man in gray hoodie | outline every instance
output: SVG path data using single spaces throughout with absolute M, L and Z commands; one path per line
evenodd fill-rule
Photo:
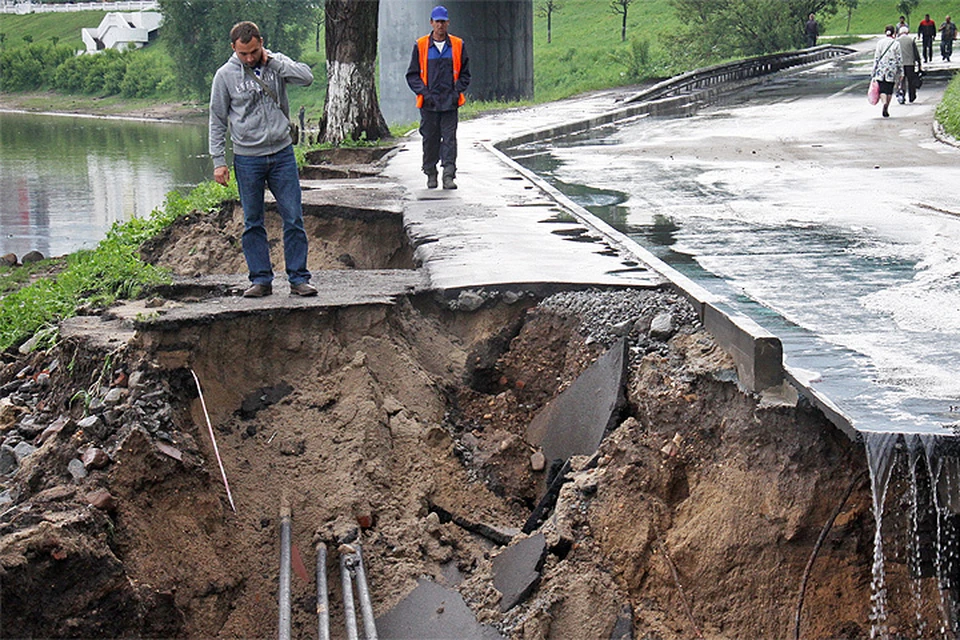
M 292 295 L 315 296 L 318 290 L 309 283 L 311 275 L 307 268 L 307 237 L 304 230 L 299 176 L 290 133 L 286 83 L 308 86 L 314 80 L 309 66 L 264 48 L 259 28 L 253 22 L 240 22 L 231 29 L 230 36 L 234 55 L 216 72 L 212 86 L 209 110 L 209 150 L 214 162 L 214 180 L 223 185 L 228 185 L 230 174 L 225 158 L 226 134 L 229 128 L 234 154 L 234 169 L 245 220 L 242 245 L 252 285 L 243 292 L 244 297 L 257 298 L 272 294 L 273 273 L 264 221 L 264 193 L 267 185 L 275 197 L 283 225 L 285 267 Z

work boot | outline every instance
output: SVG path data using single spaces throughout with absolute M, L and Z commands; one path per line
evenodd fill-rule
M 443 185 L 443 189 L 448 190 L 454 190 L 458 188 L 454 180 L 454 174 L 444 174 L 442 179 Z
M 254 284 L 243 292 L 242 296 L 246 298 L 258 298 L 267 296 L 272 294 L 272 284 Z
M 434 189 L 438 187 L 438 173 L 427 173 L 427 189 Z
M 317 288 L 307 282 L 303 282 L 290 285 L 290 294 L 306 297 L 315 296 L 318 294 Z

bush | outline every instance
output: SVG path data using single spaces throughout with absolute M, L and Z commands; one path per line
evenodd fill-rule
M 52 84 L 56 68 L 74 55 L 70 47 L 62 45 L 53 45 L 49 43 L 34 43 L 26 46 L 0 51 L 0 91 L 11 92 L 36 90 Z
M 120 94 L 125 97 L 132 97 L 143 98 L 165 93 L 175 84 L 176 79 L 170 65 L 154 57 L 148 57 L 144 55 L 132 55 L 126 67 L 124 76 L 120 86 Z

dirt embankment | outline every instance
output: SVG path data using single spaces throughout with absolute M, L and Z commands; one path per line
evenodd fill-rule
M 292 505 L 294 529 L 293 627 L 296 637 L 315 637 L 314 543 L 361 540 L 376 614 L 381 617 L 426 577 L 458 590 L 478 620 L 508 638 L 775 638 L 791 636 L 800 581 L 822 527 L 864 465 L 863 451 L 807 406 L 764 408 L 732 381 L 732 361 L 697 324 L 692 310 L 674 295 L 658 291 L 591 291 L 547 297 L 489 292 L 476 311 L 456 310 L 432 293 L 409 297 L 398 303 L 253 315 L 139 335 L 112 345 L 74 339 L 47 353 L 5 358 L 0 377 L 0 433 L 4 456 L 0 479 L 1 634 L 26 637 L 262 637 L 276 634 L 280 498 Z M 549 546 L 538 585 L 526 600 L 503 613 L 493 581 L 493 560 L 504 548 L 438 516 L 447 512 L 515 536 L 544 490 L 547 470 L 530 463 L 537 449 L 525 440 L 530 420 L 610 346 L 618 333 L 628 336 L 630 354 L 624 404 L 594 459 L 575 457 L 553 513 L 539 529 Z M 804 638 L 868 638 L 873 527 L 867 483 L 860 483 L 840 513 L 809 576 L 801 629 Z M 235 210 L 184 220 L 149 255 L 192 271 L 236 273 L 240 249 L 223 230 L 236 224 Z M 904 564 L 887 566 L 891 626 L 913 637 L 918 623 Z M 363 248 L 327 246 L 330 266 L 366 260 Z M 236 510 L 228 502 L 207 426 L 209 414 Z M 341 589 L 330 581 L 334 630 L 343 628 Z M 671 319 L 669 330 L 651 328 L 655 316 Z M 920 617 L 934 630 L 937 613 L 924 609 Z M 335 223 L 313 219 L 316 235 Z M 338 576 L 333 556 L 327 571 Z

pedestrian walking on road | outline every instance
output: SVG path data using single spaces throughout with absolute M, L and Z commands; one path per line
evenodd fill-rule
M 437 5 L 431 12 L 431 33 L 418 39 L 414 47 L 409 66 L 405 77 L 410 88 L 417 96 L 417 104 L 421 114 L 420 132 L 423 142 L 422 170 L 427 175 L 427 188 L 434 188 L 438 186 L 437 162 L 441 164 L 443 170 L 442 185 L 444 189 L 456 189 L 458 108 L 465 103 L 464 92 L 470 84 L 469 58 L 463 39 L 448 34 L 449 18 L 447 9 Z
M 263 39 L 256 24 L 244 21 L 231 28 L 230 37 L 234 54 L 216 72 L 212 86 L 209 111 L 209 149 L 214 161 L 214 180 L 220 184 L 228 185 L 230 172 L 225 160 L 226 132 L 230 132 L 234 153 L 234 167 L 245 223 L 241 241 L 252 285 L 243 292 L 244 297 L 257 298 L 272 294 L 273 273 L 264 221 L 264 203 L 265 187 L 269 187 L 275 198 L 282 221 L 285 264 L 291 295 L 314 296 L 318 290 L 308 283 L 312 275 L 307 269 L 308 240 L 303 225 L 301 190 L 290 130 L 289 109 L 286 92 L 286 83 L 307 86 L 313 82 L 311 67 L 263 47 Z
M 918 29 L 918 34 L 922 40 L 922 48 L 923 62 L 931 62 L 933 54 L 933 42 L 936 36 L 937 30 L 936 23 L 930 18 L 930 14 L 925 14 L 924 20 L 920 22 Z
M 889 106 L 894 90 L 895 85 L 903 71 L 902 51 L 895 37 L 895 28 L 892 24 L 885 27 L 885 36 L 878 41 L 876 46 L 872 79 L 877 80 L 879 86 L 883 117 L 889 117 Z
M 948 15 L 940 26 L 939 31 L 941 35 L 941 43 L 940 48 L 943 61 L 950 61 L 952 54 L 953 42 L 956 38 L 957 34 L 957 29 L 956 24 L 951 21 L 951 17 Z
M 902 104 L 908 99 L 911 104 L 916 100 L 918 81 L 918 75 L 922 69 L 919 52 L 914 38 L 910 35 L 908 27 L 901 27 L 897 41 L 901 49 L 903 75 L 901 77 L 901 88 L 898 92 L 898 101 Z

